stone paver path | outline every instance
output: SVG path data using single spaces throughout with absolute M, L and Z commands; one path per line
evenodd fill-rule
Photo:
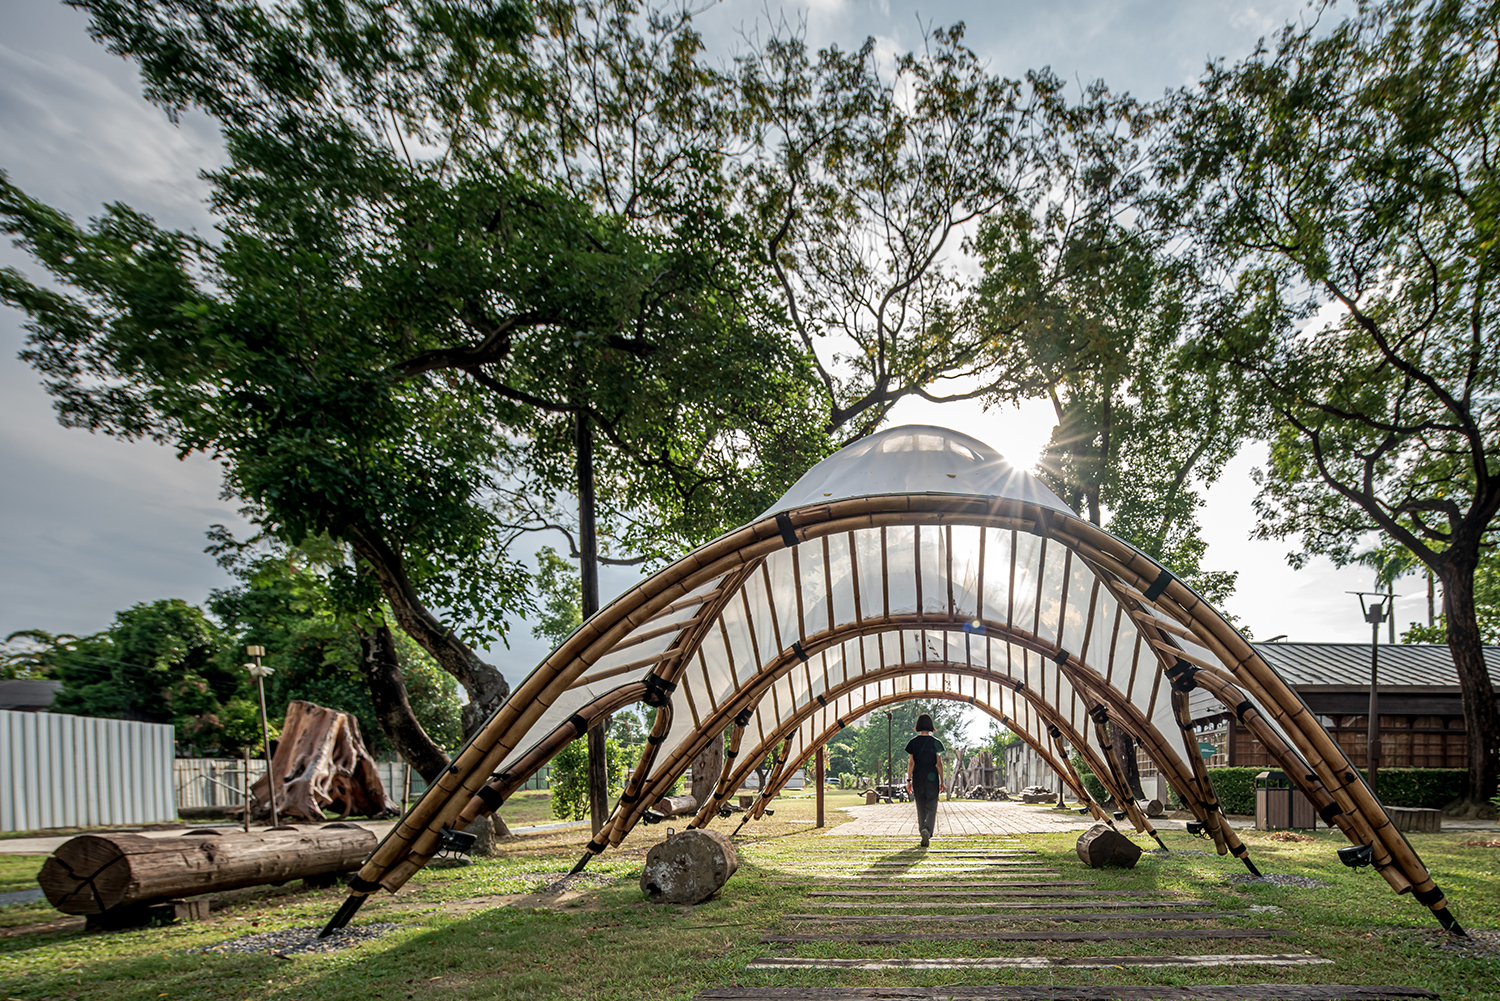
M 1095 823 L 1090 816 L 1055 811 L 1050 808 L 1011 802 L 947 801 L 939 800 L 934 846 L 940 845 L 944 837 L 983 836 L 1085 830 Z M 830 829 L 825 837 L 901 837 L 918 838 L 915 805 L 910 803 L 895 803 L 854 806 L 845 809 L 855 820 Z

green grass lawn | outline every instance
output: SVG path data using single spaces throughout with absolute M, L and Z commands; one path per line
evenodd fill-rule
M 810 908 L 806 890 L 839 887 L 838 877 L 807 878 L 792 886 L 766 885 L 754 877 L 783 875 L 807 859 L 807 849 L 838 844 L 811 833 L 812 796 L 792 794 L 777 801 L 776 815 L 741 832 L 741 870 L 716 900 L 693 908 L 649 905 L 636 885 L 645 851 L 667 827 L 641 827 L 625 845 L 590 864 L 598 885 L 547 899 L 530 892 L 556 879 L 576 861 L 588 832 L 578 829 L 506 842 L 503 855 L 465 868 L 423 871 L 398 894 L 372 897 L 355 922 L 395 921 L 401 929 L 351 949 L 282 959 L 262 954 L 204 954 L 195 950 L 256 932 L 321 923 L 340 902 L 342 892 L 285 887 L 247 895 L 199 923 L 100 935 L 64 931 L 0 939 L 0 999 L 191 998 L 195 1001 L 386 999 L 688 998 L 705 987 L 730 985 L 815 986 L 977 984 L 1367 982 L 1430 987 L 1446 998 L 1500 999 L 1500 959 L 1475 959 L 1437 946 L 1443 937 L 1426 909 L 1393 893 L 1372 869 L 1346 870 L 1333 857 L 1340 841 L 1323 832 L 1307 843 L 1280 843 L 1250 831 L 1244 838 L 1264 871 L 1305 874 L 1332 884 L 1317 890 L 1232 885 L 1228 877 L 1244 870 L 1237 861 L 1213 855 L 1146 856 L 1135 871 L 1089 872 L 1072 853 L 1073 834 L 1029 835 L 1021 839 L 1072 879 L 1093 879 L 1100 889 L 1163 890 L 1212 901 L 1214 908 L 1246 913 L 1232 925 L 1289 929 L 1275 940 L 973 943 L 957 941 L 874 947 L 828 942 L 783 948 L 759 943 L 761 933 L 800 931 L 781 916 Z M 1236 966 L 1191 969 L 883 971 L 746 971 L 746 963 L 765 955 L 893 956 L 1156 954 L 1173 952 L 1310 952 L 1336 961 L 1334 965 L 1288 968 Z M 1500 850 L 1462 847 L 1472 832 L 1412 837 L 1468 928 L 1500 929 Z M 0 863 L 0 879 L 17 886 L 41 860 L 9 858 Z M 1211 845 L 1170 831 L 1162 836 L 1173 849 L 1202 852 Z M 829 823 L 845 819 L 835 807 L 860 801 L 855 793 L 829 795 Z M 24 924 L 16 908 L 3 908 L 4 925 Z M 58 916 L 42 907 L 24 915 L 35 921 Z M 921 929 L 942 926 L 936 916 L 915 924 Z M 1278 912 L 1250 913 L 1251 906 L 1280 908 Z M 731 831 L 739 819 L 718 822 Z M 865 910 L 899 906 L 886 901 Z

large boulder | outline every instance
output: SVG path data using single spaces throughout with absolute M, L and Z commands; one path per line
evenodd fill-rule
M 641 879 L 641 889 L 656 903 L 696 904 L 710 898 L 724 885 L 738 868 L 737 854 L 729 838 L 716 831 L 689 829 L 673 835 L 649 850 Z
M 1094 868 L 1112 867 L 1134 868 L 1142 854 L 1142 850 L 1117 830 L 1103 823 L 1098 823 L 1087 830 L 1077 840 L 1076 851 L 1080 860 Z

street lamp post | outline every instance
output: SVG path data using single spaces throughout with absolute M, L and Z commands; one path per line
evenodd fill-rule
M 271 827 L 279 827 L 276 800 L 275 777 L 270 746 L 268 721 L 264 688 L 264 678 L 273 673 L 273 669 L 263 665 L 261 659 L 265 654 L 265 647 L 257 645 L 246 646 L 246 652 L 253 660 L 244 665 L 251 676 L 256 680 L 259 698 L 265 756 L 266 757 Z M 248 815 L 249 804 L 247 799 L 245 809 Z
M 889 711 L 886 713 L 888 721 L 888 767 L 887 786 L 890 797 L 894 800 L 893 771 L 893 712 Z
M 1372 636 L 1369 697 L 1367 719 L 1367 781 L 1372 792 L 1377 794 L 1377 775 L 1381 753 L 1379 718 L 1378 666 L 1378 648 L 1380 627 L 1387 617 L 1393 617 L 1394 594 L 1373 593 L 1375 600 L 1367 604 L 1365 600 L 1367 592 L 1354 592 L 1359 595 L 1365 621 L 1371 625 Z

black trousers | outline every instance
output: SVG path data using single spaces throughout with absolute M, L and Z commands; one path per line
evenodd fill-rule
M 930 785 L 924 784 L 914 784 L 913 789 L 914 798 L 916 803 L 918 826 L 919 830 L 929 836 L 935 833 L 935 824 L 939 792 L 936 783 Z

